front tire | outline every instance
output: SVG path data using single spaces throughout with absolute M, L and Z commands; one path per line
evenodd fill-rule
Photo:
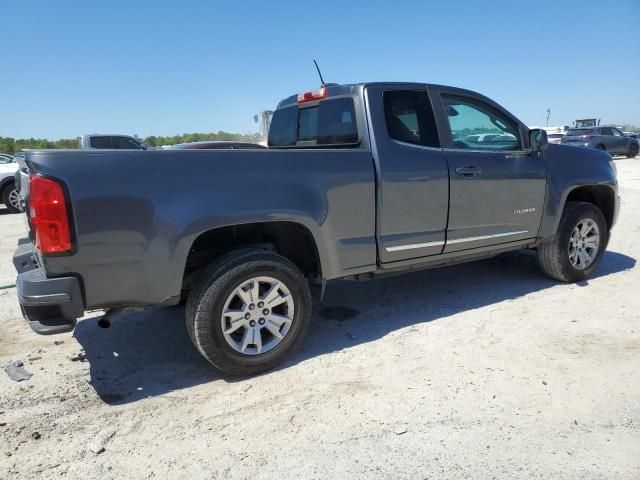
M 574 282 L 586 279 L 593 274 L 597 268 L 608 242 L 608 232 L 606 220 L 599 208 L 592 204 L 584 202 L 567 202 L 563 211 L 556 234 L 550 239 L 540 244 L 538 248 L 538 257 L 541 268 L 549 277 L 566 282 Z
M 10 213 L 20 213 L 20 199 L 18 190 L 16 188 L 14 183 L 11 183 L 5 187 L 2 192 L 2 201 Z
M 228 253 L 212 263 L 198 279 L 189 295 L 186 310 L 186 319 L 188 331 L 195 346 L 210 363 L 222 371 L 235 375 L 253 375 L 273 368 L 284 361 L 302 342 L 309 326 L 311 313 L 311 297 L 308 282 L 298 268 L 287 259 L 275 253 L 255 250 Z
M 629 148 L 629 150 L 626 156 L 628 157 L 626 158 L 633 158 L 637 156 L 639 148 L 637 144 L 633 143 L 632 143 Z

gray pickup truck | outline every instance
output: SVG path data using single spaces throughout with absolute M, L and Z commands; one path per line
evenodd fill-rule
M 214 366 L 234 374 L 254 374 L 278 365 L 303 341 L 311 316 L 311 290 L 321 296 L 327 280 L 359 279 L 480 259 L 522 248 L 537 249 L 542 270 L 559 281 L 572 282 L 591 276 L 599 264 L 617 216 L 619 201 L 615 168 L 609 153 L 547 143 L 543 130 L 531 130 L 505 109 L 483 95 L 453 87 L 414 83 L 368 83 L 326 86 L 282 100 L 273 116 L 267 150 L 29 151 L 21 166 L 18 182 L 30 229 L 29 237 L 20 241 L 15 256 L 18 295 L 26 321 L 39 334 L 71 331 L 86 310 L 158 305 L 175 306 L 186 300 L 186 325 L 195 346 Z

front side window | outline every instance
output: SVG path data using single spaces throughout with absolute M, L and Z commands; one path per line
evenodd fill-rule
M 355 115 L 354 103 L 352 97 L 343 97 L 320 101 L 317 105 L 307 106 L 295 106 L 279 109 L 274 113 L 269 131 L 269 146 L 273 147 L 354 145 L 358 143 L 358 133 Z
M 90 137 L 90 143 L 91 147 L 97 149 L 109 149 L 113 148 L 112 146 L 111 137 L 105 136 L 100 136 L 96 137 Z
M 119 149 L 140 149 L 140 144 L 132 139 L 128 137 L 114 137 L 114 148 Z
M 383 99 L 387 131 L 391 139 L 413 144 L 434 147 L 439 147 L 439 140 L 433 110 L 427 92 L 420 90 L 395 90 L 384 92 Z
M 481 101 L 469 99 L 452 95 L 442 95 L 443 100 L 453 141 L 453 148 L 459 149 L 492 150 L 506 151 L 523 149 L 519 125 L 507 116 Z
M 612 128 L 613 135 L 616 136 L 623 136 L 623 133 L 619 130 L 615 128 Z

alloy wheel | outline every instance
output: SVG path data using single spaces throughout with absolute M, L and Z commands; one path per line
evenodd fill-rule
M 13 188 L 10 192 L 8 198 L 9 202 L 11 206 L 12 207 L 17 210 L 20 210 L 20 195 L 17 189 Z
M 237 286 L 227 298 L 224 304 L 221 320 L 223 335 L 229 346 L 238 352 L 247 355 L 256 355 L 265 353 L 277 347 L 285 338 L 290 331 L 294 319 L 295 307 L 293 298 L 289 290 L 283 282 L 271 277 L 262 276 L 249 279 Z
M 589 267 L 596 259 L 600 246 L 600 233 L 597 225 L 595 221 L 591 219 L 584 219 L 579 221 L 573 230 L 569 240 L 568 253 L 570 262 L 573 267 L 579 270 L 583 270 Z

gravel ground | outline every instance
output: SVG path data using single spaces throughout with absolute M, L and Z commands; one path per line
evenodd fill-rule
M 576 285 L 559 284 L 542 276 L 532 252 L 511 253 L 487 261 L 362 283 L 337 282 L 330 286 L 323 306 L 316 303 L 312 325 L 303 349 L 280 369 L 258 377 L 239 380 L 222 376 L 202 360 L 187 339 L 182 308 L 120 313 L 109 330 L 97 327 L 100 312 L 88 315 L 71 334 L 43 338 L 32 333 L 21 318 L 14 288 L 0 289 L 0 365 L 20 358 L 34 377 L 18 384 L 0 370 L 0 479 L 95 478 L 254 479 L 289 478 L 467 478 L 471 479 L 498 478 L 640 478 L 640 273 L 635 260 L 640 254 L 640 171 L 640 158 L 618 160 L 623 210 L 596 278 Z M 0 286 L 15 283 L 11 255 L 24 229 L 23 218 L 0 211 Z

